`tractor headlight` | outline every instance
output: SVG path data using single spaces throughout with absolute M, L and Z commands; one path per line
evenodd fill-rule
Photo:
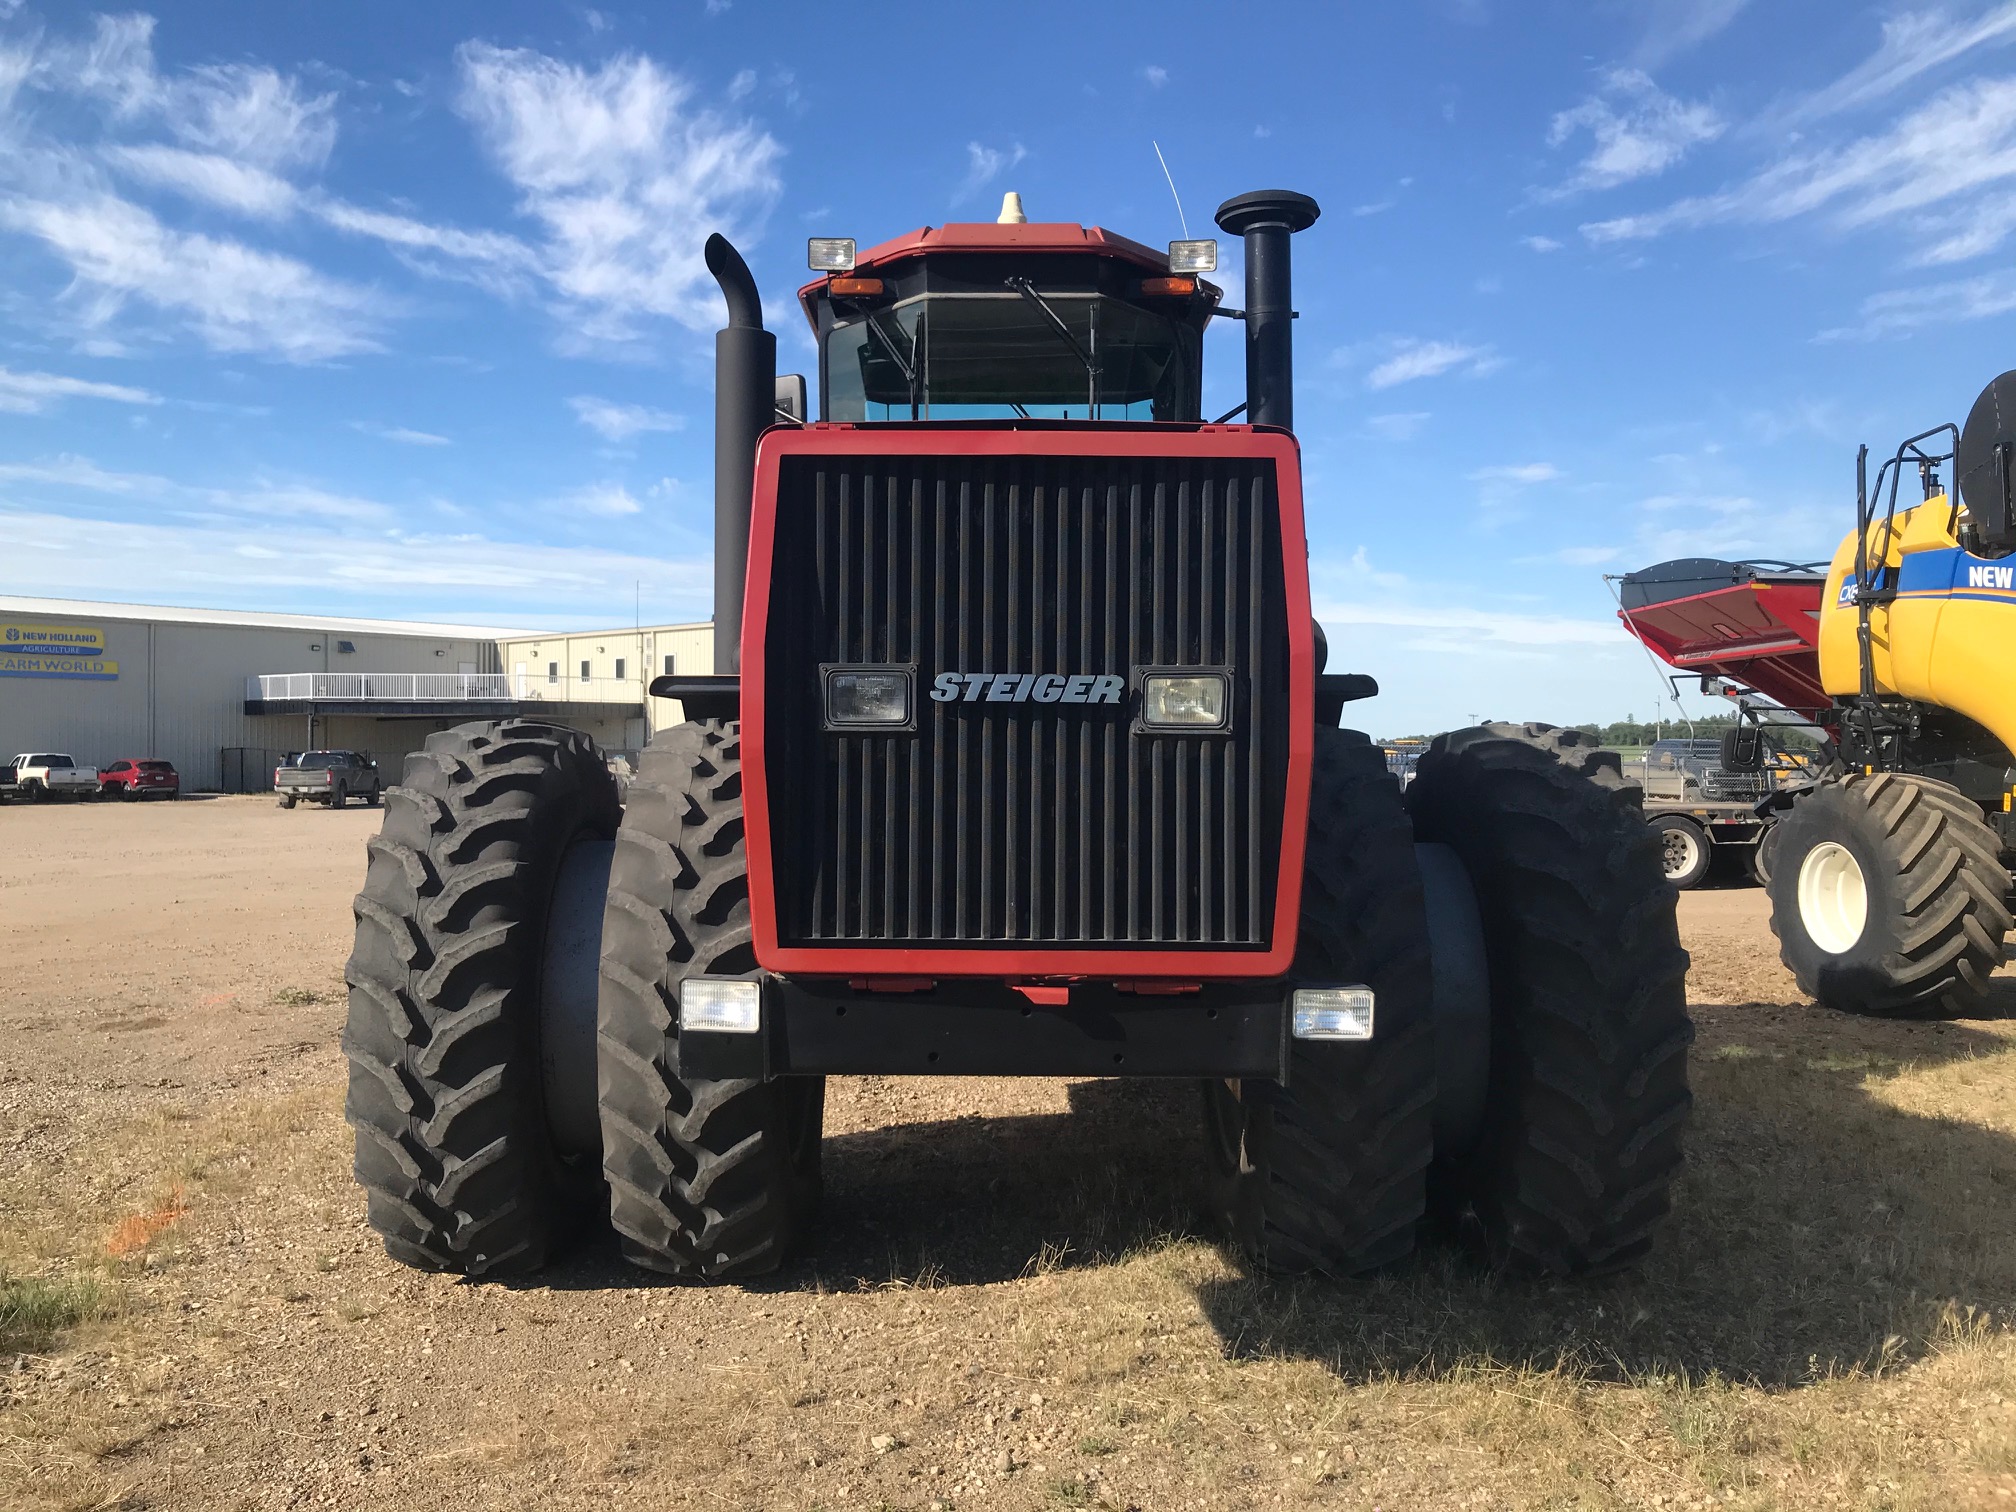
M 1141 722 L 1145 726 L 1175 728 L 1213 728 L 1225 726 L 1230 702 L 1229 677 L 1223 673 L 1202 673 L 1186 674 L 1152 673 L 1143 676 Z
M 1291 999 L 1291 1033 L 1296 1039 L 1328 1041 L 1367 1041 L 1373 1038 L 1375 995 L 1369 987 L 1359 985 L 1328 988 L 1307 988 L 1294 990 Z
M 1218 261 L 1218 244 L 1214 239 L 1172 241 L 1167 245 L 1171 273 L 1208 273 L 1216 270 Z
M 851 669 L 825 668 L 825 721 L 830 728 L 905 727 L 911 722 L 911 675 L 908 669 Z
M 747 1035 L 759 1033 L 761 1026 L 761 983 L 750 980 L 690 976 L 678 985 L 680 1033 L 695 1031 Z
M 826 272 L 848 272 L 854 268 L 856 261 L 856 244 L 854 238 L 828 238 L 808 237 L 808 265 L 811 270 Z

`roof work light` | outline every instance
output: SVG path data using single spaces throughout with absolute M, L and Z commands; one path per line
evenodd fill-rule
M 1216 270 L 1218 263 L 1218 245 L 1215 239 L 1171 241 L 1167 246 L 1171 273 L 1208 273 Z
M 808 239 L 808 264 L 811 270 L 826 272 L 847 272 L 854 268 L 856 260 L 856 244 L 854 238 L 828 238 L 814 237 Z

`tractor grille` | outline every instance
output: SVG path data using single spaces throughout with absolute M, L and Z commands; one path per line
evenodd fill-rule
M 1265 948 L 1271 939 L 1287 756 L 1287 643 L 1277 497 L 1271 461 L 1249 459 L 897 455 L 782 458 L 767 643 L 766 749 L 779 938 L 785 945 L 1093 949 L 1118 946 Z M 828 734 L 823 729 L 821 663 L 914 665 L 916 729 L 897 734 Z M 1224 733 L 1176 734 L 1136 730 L 1135 668 L 1201 666 L 1232 668 L 1233 720 Z M 941 672 L 1116 674 L 1130 682 L 1119 706 L 930 700 Z

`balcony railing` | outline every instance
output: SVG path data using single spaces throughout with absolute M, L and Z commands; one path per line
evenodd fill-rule
M 539 676 L 499 673 L 317 673 L 257 675 L 247 678 L 247 701 L 411 703 L 500 702 L 527 701 L 610 704 L 642 704 L 647 692 L 637 679 L 596 678 L 547 680 Z
M 502 673 L 299 673 L 248 677 L 246 698 L 268 701 L 292 700 L 398 702 L 500 701 L 512 698 L 511 679 Z

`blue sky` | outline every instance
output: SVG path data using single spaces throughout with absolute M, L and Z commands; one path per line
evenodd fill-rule
M 2016 3 L 1868 7 L 1803 0 L 1434 0 L 1404 5 L 1268 4 L 1245 29 L 1221 7 L 881 5 L 851 12 L 733 0 L 624 5 L 187 3 L 128 13 L 0 0 L 0 592 L 561 627 L 613 621 L 704 618 L 709 590 L 712 289 L 698 255 L 707 231 L 725 229 L 751 256 L 789 370 L 813 366 L 792 299 L 808 233 L 878 240 L 922 224 L 993 217 L 1004 189 L 1020 190 L 1033 218 L 1094 222 L 1155 244 L 1181 233 L 1151 142 L 1166 154 L 1195 235 L 1229 194 L 1282 185 L 1317 196 L 1325 215 L 1298 243 L 1298 358 L 1315 592 L 1337 669 L 1375 672 L 1387 690 L 1364 718 L 1385 734 L 1444 727 L 1478 715 L 1565 720 L 1649 715 L 1658 682 L 1613 619 L 1602 574 L 1685 554 L 1825 557 L 1849 525 L 1854 443 L 1881 447 L 1963 411 L 2010 358 L 2016 295 Z M 1222 322 L 1208 344 L 1207 413 L 1240 397 L 1240 329 Z

